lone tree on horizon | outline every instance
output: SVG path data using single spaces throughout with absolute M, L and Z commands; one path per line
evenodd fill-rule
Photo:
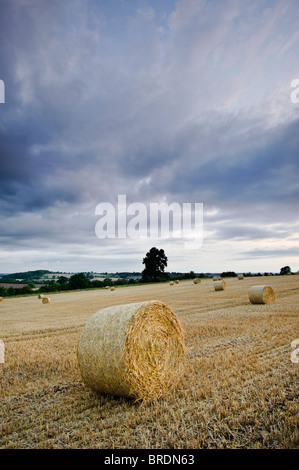
M 285 275 L 291 273 L 291 270 L 289 266 L 286 266 L 282 267 L 280 271 L 280 275 Z
M 142 272 L 142 280 L 146 282 L 156 282 L 160 280 L 165 276 L 164 270 L 167 265 L 167 258 L 165 254 L 163 249 L 157 249 L 156 247 L 152 247 L 143 260 L 143 264 L 145 264 L 145 268 Z

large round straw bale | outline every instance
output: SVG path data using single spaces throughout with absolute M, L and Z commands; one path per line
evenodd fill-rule
M 197 284 L 201 283 L 201 279 L 197 278 L 195 278 L 193 282 L 195 283 L 193 284 Z
M 43 297 L 42 299 L 42 303 L 45 304 L 50 303 L 50 298 L 46 297 Z
M 172 310 L 158 299 L 145 302 L 114 306 L 103 309 L 99 311 L 89 319 L 80 337 L 77 352 L 79 366 L 82 378 L 87 386 L 97 391 L 114 395 L 131 397 L 140 400 L 149 401 L 159 397 L 177 383 L 183 371 L 185 356 L 185 346 L 183 334 L 178 319 Z
M 110 286 L 107 285 L 105 288 L 107 291 L 109 289 L 110 291 Z
M 249 291 L 249 299 L 252 304 L 266 304 L 275 303 L 275 293 L 271 286 L 264 285 L 259 285 L 255 286 L 252 286 Z
M 213 283 L 215 291 L 225 290 L 224 289 L 226 288 L 226 284 L 224 280 L 220 280 L 218 281 L 214 281 L 214 283 Z
M 238 274 L 238 278 L 239 280 L 243 280 L 244 279 L 244 275 L 242 274 Z
M 38 299 L 42 299 L 46 297 L 44 296 L 46 295 L 40 294 L 38 295 Z
M 218 280 L 218 276 L 213 276 L 213 281 L 217 281 Z
M 176 283 L 174 284 L 179 284 L 181 282 L 178 280 L 173 281 Z
M 115 290 L 115 287 L 113 285 L 110 290 L 113 291 Z
M 169 284 L 171 285 L 174 285 L 174 282 L 172 281 L 171 280 Z
M 3 297 L 0 297 L 0 301 L 3 301 Z

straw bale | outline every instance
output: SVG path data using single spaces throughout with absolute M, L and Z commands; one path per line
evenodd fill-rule
M 220 280 L 218 281 L 214 281 L 214 283 L 213 283 L 215 291 L 225 290 L 224 289 L 226 288 L 226 284 L 224 280 Z
M 46 295 L 40 294 L 38 295 L 38 299 L 42 299 L 46 297 L 44 296 Z
M 0 301 L 3 301 L 3 297 L 0 297 Z
M 169 284 L 171 285 L 174 285 L 174 282 L 172 281 L 171 280 Z
M 238 274 L 238 278 L 239 280 L 243 280 L 244 279 L 244 275 L 242 274 Z
M 173 281 L 176 283 L 174 284 L 179 284 L 180 281 L 178 280 Z
M 42 301 L 43 304 L 50 303 L 50 298 L 46 297 L 44 297 L 43 296 Z
M 110 286 L 107 285 L 105 288 L 107 291 L 109 289 L 110 291 Z
M 218 276 L 213 276 L 213 281 L 217 281 L 218 280 Z
M 252 286 L 249 291 L 249 299 L 252 304 L 268 304 L 275 303 L 275 293 L 271 286 L 265 285 L 258 285 L 256 286 Z
M 112 286 L 110 290 L 112 291 L 116 290 L 115 289 L 114 285 L 113 288 Z
M 114 306 L 100 310 L 89 319 L 80 337 L 77 350 L 79 368 L 85 385 L 96 391 L 113 395 L 130 397 L 136 400 L 150 401 L 160 397 L 177 383 L 183 372 L 186 352 L 183 333 L 179 322 L 173 311 L 165 304 L 158 300 Z
M 193 284 L 197 284 L 201 283 L 201 279 L 197 278 L 195 278 L 193 282 L 195 283 Z

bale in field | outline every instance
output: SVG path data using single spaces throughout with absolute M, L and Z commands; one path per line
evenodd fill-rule
M 226 284 L 224 280 L 220 280 L 218 281 L 214 281 L 213 286 L 214 284 L 214 290 L 217 291 L 224 290 L 226 288 Z
M 38 299 L 42 299 L 46 297 L 44 296 L 46 295 L 40 294 L 38 295 Z
M 176 316 L 170 308 L 158 299 L 144 302 L 113 306 L 101 310 L 91 317 L 87 323 L 80 337 L 77 352 L 79 366 L 82 378 L 86 385 L 92 389 L 103 393 L 134 398 L 138 400 L 150 401 L 161 396 L 177 383 L 183 371 L 186 352 L 182 329 Z
M 275 303 L 275 293 L 271 286 L 264 285 L 258 285 L 250 288 L 249 293 L 249 299 L 252 304 L 268 304 Z
M 3 297 L 0 297 L 0 301 L 3 301 Z
M 238 274 L 238 278 L 239 280 L 243 280 L 244 279 L 244 275 L 242 274 Z
M 218 276 L 213 276 L 213 281 L 217 281 L 218 280 Z
M 42 303 L 45 304 L 50 303 L 50 298 L 46 297 L 43 297 L 42 299 Z
M 115 289 L 114 285 L 113 288 L 112 286 L 110 290 L 112 291 L 116 290 Z
M 174 284 L 179 284 L 180 281 L 178 280 L 173 281 L 176 283 Z
M 169 284 L 171 285 L 174 285 L 174 282 L 172 281 L 171 280 Z
M 197 284 L 201 283 L 201 279 L 197 278 L 195 278 L 193 282 L 195 283 L 193 284 Z
M 106 286 L 105 289 L 108 290 L 109 289 L 110 291 L 110 286 Z

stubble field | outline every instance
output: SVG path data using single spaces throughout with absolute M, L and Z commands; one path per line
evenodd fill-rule
M 0 365 L 0 448 L 94 448 L 117 449 L 281 448 L 298 448 L 299 440 L 298 430 L 299 418 L 298 390 L 299 364 L 291 361 L 291 342 L 299 337 L 299 276 L 273 276 L 226 280 L 226 290 L 215 292 L 212 280 L 204 280 L 196 286 L 192 281 L 184 281 L 177 285 L 161 284 L 117 288 L 114 292 L 102 289 L 55 294 L 50 294 L 51 304 L 43 304 L 35 296 L 5 299 L 0 304 L 0 339 L 5 343 L 5 362 Z M 155 299 L 161 300 L 171 307 L 181 322 L 186 342 L 187 356 L 184 375 L 178 386 L 163 398 L 149 404 L 135 403 L 130 399 L 97 394 L 86 388 L 80 378 L 76 353 L 78 340 L 87 320 L 100 309 L 113 305 L 144 301 Z M 249 287 L 259 284 L 272 285 L 276 295 L 276 303 L 272 305 L 251 305 L 248 298 Z

